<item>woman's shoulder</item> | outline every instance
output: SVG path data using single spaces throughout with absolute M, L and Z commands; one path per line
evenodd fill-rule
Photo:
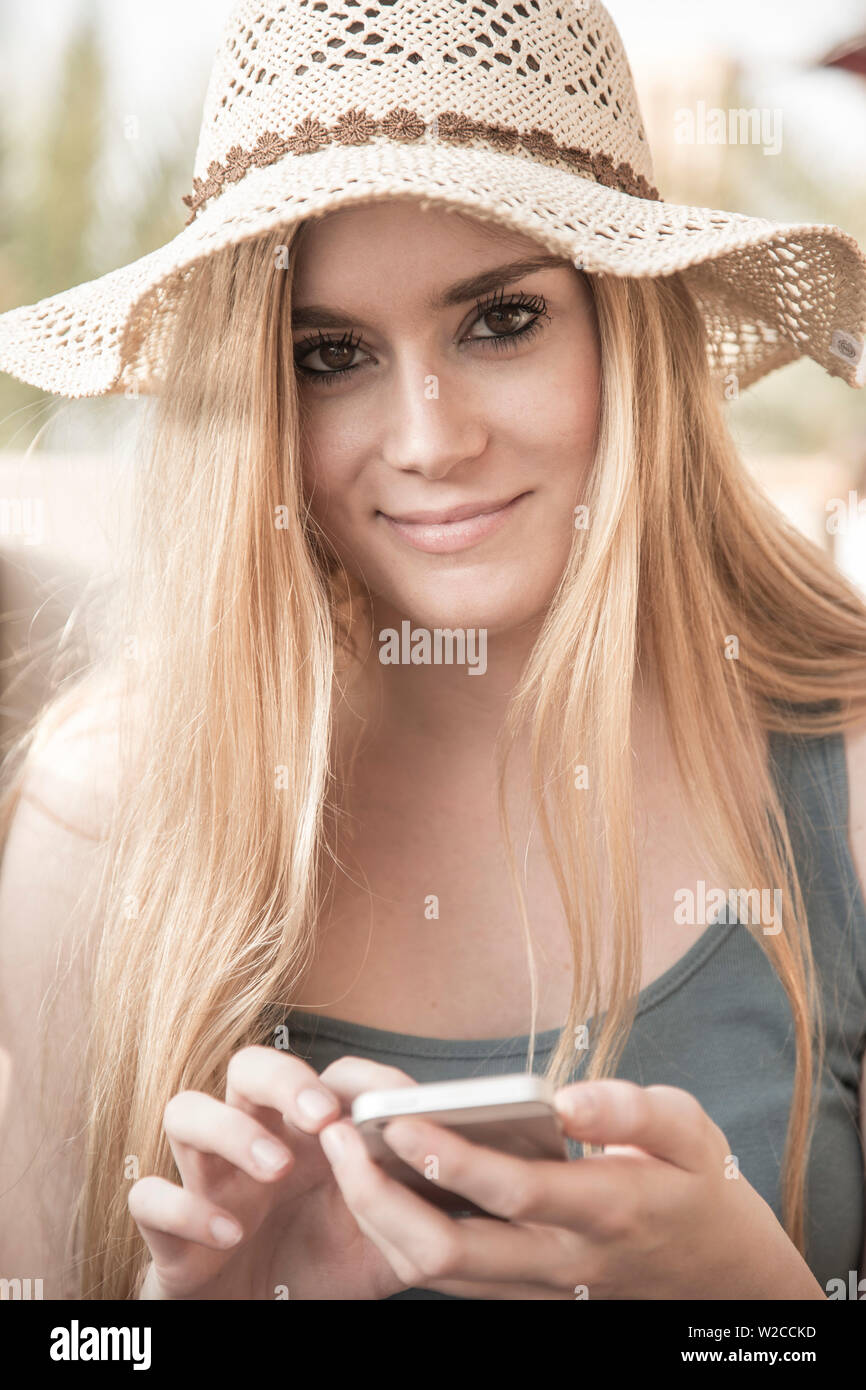
M 69 832 L 92 842 L 103 838 L 116 798 L 120 773 L 120 718 L 125 697 L 121 683 L 115 679 L 103 678 L 75 688 L 51 702 L 39 720 L 21 772 L 20 801 Z

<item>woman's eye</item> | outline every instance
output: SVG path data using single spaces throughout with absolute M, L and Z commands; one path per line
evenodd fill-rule
M 526 327 L 526 318 L 533 318 L 533 312 L 524 306 L 513 304 L 498 308 L 486 310 L 476 322 L 482 323 L 486 320 L 494 320 L 496 327 L 496 331 L 488 335 L 481 335 L 491 337 L 512 334 Z M 525 316 L 523 322 L 514 322 L 521 316 Z
M 310 340 L 300 346 L 303 351 L 295 352 L 295 365 L 310 377 L 330 377 L 339 376 L 353 369 L 352 359 L 358 350 L 359 339 L 355 340 L 351 334 L 337 340 L 322 339 Z M 322 367 L 310 367 L 307 363 L 318 355 Z
M 493 331 L 470 336 L 470 341 L 486 341 L 498 348 L 505 348 L 514 340 L 529 338 L 541 329 L 543 320 L 549 318 L 546 302 L 542 296 L 522 293 L 506 298 L 501 290 L 483 302 L 477 301 L 475 325 L 492 327 Z

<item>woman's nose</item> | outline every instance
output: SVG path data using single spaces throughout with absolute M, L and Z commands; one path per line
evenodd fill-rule
M 419 472 L 430 478 L 444 477 L 459 463 L 479 457 L 486 449 L 488 434 L 482 402 L 447 366 L 411 353 L 395 364 L 384 407 L 385 413 L 382 453 L 385 462 L 397 470 Z

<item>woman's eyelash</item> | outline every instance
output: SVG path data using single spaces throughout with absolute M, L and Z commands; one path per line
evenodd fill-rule
M 467 341 L 493 344 L 499 351 L 516 340 L 530 338 L 542 328 L 542 320 L 549 317 L 543 296 L 520 293 L 507 296 L 501 290 L 475 305 L 476 317 L 472 324 L 473 328 L 477 320 L 493 313 L 510 309 L 527 311 L 535 317 L 521 328 L 504 333 L 472 338 Z M 354 349 L 360 345 L 360 336 L 347 332 L 338 337 L 316 334 L 297 344 L 294 358 L 296 369 L 308 380 L 324 384 L 357 371 L 357 365 L 324 371 L 301 366 L 303 358 L 324 346 Z

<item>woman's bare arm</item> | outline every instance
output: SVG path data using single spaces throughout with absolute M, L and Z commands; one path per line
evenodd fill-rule
M 74 1273 L 65 1261 L 73 1204 L 83 1171 L 81 1074 L 88 976 L 82 948 L 93 913 L 94 886 L 101 870 L 102 838 L 112 791 L 116 743 L 105 705 L 76 714 L 53 733 L 27 773 L 0 864 L 0 1044 L 11 1056 L 6 1112 L 0 1118 L 0 1279 L 42 1280 L 43 1299 L 77 1297 Z M 56 996 L 48 1015 L 47 1047 L 43 1054 L 43 1013 Z

